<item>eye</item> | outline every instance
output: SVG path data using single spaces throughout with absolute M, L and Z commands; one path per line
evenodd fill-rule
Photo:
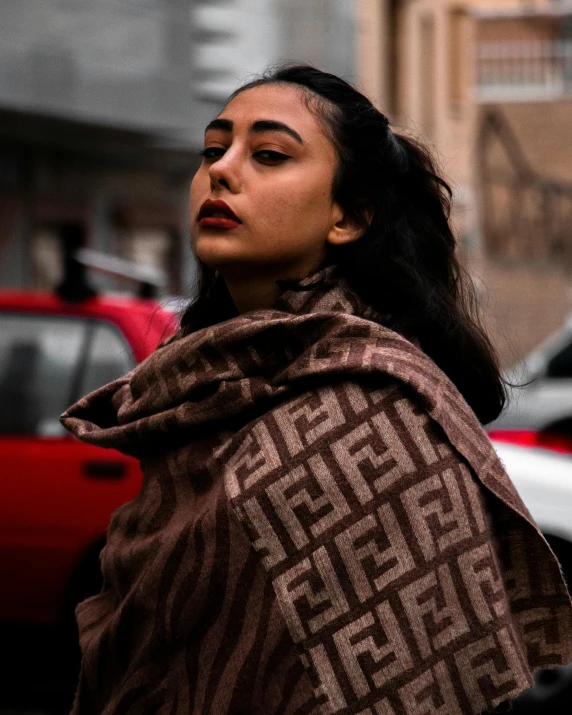
M 206 161 L 212 161 L 217 159 L 223 156 L 226 150 L 221 147 L 208 147 L 199 153 Z
M 257 152 L 252 155 L 261 163 L 269 165 L 275 165 L 283 162 L 291 158 L 290 156 L 276 151 L 268 150 L 262 150 Z

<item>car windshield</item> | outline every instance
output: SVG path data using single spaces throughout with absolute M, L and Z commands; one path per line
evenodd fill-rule
M 0 346 L 0 436 L 57 436 L 63 433 L 58 416 L 78 398 L 123 375 L 133 367 L 134 361 L 128 346 L 117 330 L 109 324 L 77 318 L 15 314 L 0 314 L 0 332 L 2 339 Z
M 524 360 L 508 371 L 505 376 L 509 384 L 507 406 L 499 418 L 488 427 L 492 429 L 505 428 L 513 428 L 562 433 L 570 431 L 572 423 L 572 326 L 569 322 L 558 333 L 554 335 Z

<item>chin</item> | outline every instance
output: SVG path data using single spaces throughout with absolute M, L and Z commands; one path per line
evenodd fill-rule
M 244 257 L 230 252 L 218 250 L 212 250 L 199 250 L 195 251 L 195 255 L 205 264 L 211 268 L 218 271 L 223 275 L 230 272 L 234 272 L 240 270 L 244 271 L 249 262 Z
M 237 260 L 241 260 L 241 256 L 237 255 L 236 247 L 232 247 L 226 236 L 218 234 L 209 234 L 211 235 L 197 237 L 192 245 L 193 251 L 196 256 L 205 263 L 213 268 L 217 268 L 219 263 L 223 264 L 229 261 L 233 262 Z

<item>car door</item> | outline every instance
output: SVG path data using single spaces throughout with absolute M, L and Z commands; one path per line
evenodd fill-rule
M 508 390 L 509 403 L 502 415 L 489 426 L 493 429 L 509 427 L 538 430 L 543 428 L 547 425 L 569 417 L 572 412 L 572 336 L 567 332 L 534 361 L 536 363 L 533 370 L 524 368 L 515 370 L 509 374 L 509 382 L 516 384 Z
M 537 383 L 531 386 L 531 395 L 534 402 L 534 411 L 540 427 L 544 428 L 546 424 L 568 418 L 572 412 L 572 340 L 549 357 L 544 375 Z
M 111 512 L 138 492 L 141 477 L 137 462 L 116 452 L 84 444 L 67 434 L 59 422 L 59 415 L 80 396 L 126 373 L 135 364 L 129 346 L 114 325 L 85 318 L 12 312 L 0 314 L 0 496 L 0 621 L 47 622 L 58 620 L 69 579 L 83 552 L 104 536 Z

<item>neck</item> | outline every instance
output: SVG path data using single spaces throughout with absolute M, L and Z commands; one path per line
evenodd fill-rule
M 229 279 L 225 278 L 225 282 L 227 286 L 229 293 L 239 314 L 258 309 L 268 309 L 273 307 L 281 292 L 281 290 L 275 282 L 268 280 L 264 281 L 251 278 L 235 278 Z
M 280 268 L 274 271 L 262 272 L 259 267 L 255 270 L 245 270 L 244 267 L 236 271 L 221 271 L 230 295 L 239 314 L 254 310 L 273 308 L 283 290 L 277 284 L 277 280 L 294 279 L 301 279 L 313 273 L 319 267 L 305 268 L 298 267 Z

